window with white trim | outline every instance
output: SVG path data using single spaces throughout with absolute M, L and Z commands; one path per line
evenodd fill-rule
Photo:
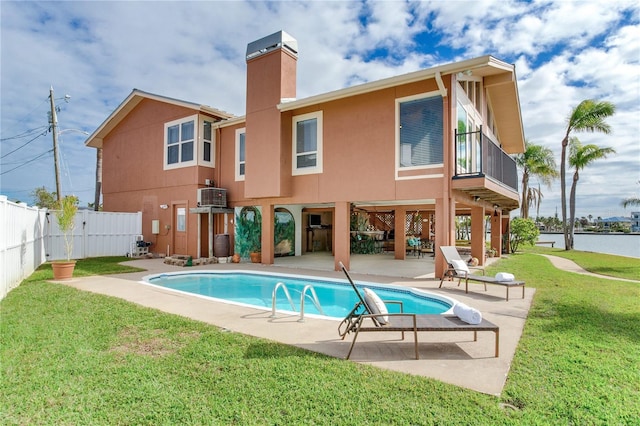
M 421 94 L 397 100 L 398 140 L 398 168 L 412 168 L 443 164 L 443 101 L 440 95 Z
M 209 167 L 215 167 L 215 141 L 214 120 L 205 116 L 194 115 L 169 122 L 164 124 L 164 168 L 165 170 L 198 165 Z
M 322 173 L 322 139 L 323 117 L 322 111 L 293 116 L 293 142 L 292 153 L 293 151 L 292 172 L 293 175 L 302 175 L 307 174 Z
M 195 164 L 195 155 L 194 157 L 196 135 L 195 124 L 197 121 L 197 116 L 190 117 L 177 120 L 165 124 L 165 168 L 172 168 Z
M 213 164 L 214 158 L 214 141 L 213 122 L 209 120 L 204 119 L 202 122 L 202 155 L 201 159 L 202 163 L 207 164 Z
M 241 128 L 235 130 L 235 177 L 236 181 L 245 181 L 245 166 L 246 162 L 245 158 L 246 150 L 246 128 Z

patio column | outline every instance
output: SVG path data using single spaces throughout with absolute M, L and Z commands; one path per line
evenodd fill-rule
M 503 246 L 501 252 L 501 254 L 503 249 L 506 253 L 511 253 L 510 240 L 509 235 L 510 237 L 510 215 L 503 215 L 502 218 L 502 234 L 505 235 L 506 233 L 507 238 L 503 238 Z
M 406 256 L 406 233 L 405 229 L 406 221 L 406 207 L 396 207 L 394 214 L 394 258 L 400 260 L 404 260 Z
M 436 199 L 435 220 L 435 240 L 434 244 L 435 260 L 435 277 L 442 277 L 443 274 L 447 267 L 446 262 L 440 251 L 439 247 L 444 246 L 455 246 L 456 242 L 455 237 L 455 200 L 448 198 Z
M 270 204 L 261 204 L 262 216 L 262 224 L 261 247 L 261 264 L 273 264 L 274 262 L 274 205 Z
M 341 271 L 339 262 L 343 263 L 348 271 L 350 268 L 350 203 L 345 201 L 335 202 L 333 226 L 333 238 L 334 242 L 333 246 L 334 258 L 334 270 Z
M 485 264 L 485 210 L 484 206 L 473 206 L 471 209 L 471 256 L 477 258 L 480 266 Z
M 491 248 L 495 248 L 497 250 L 496 257 L 500 257 L 502 250 L 502 216 L 501 211 L 497 210 L 497 215 L 494 213 L 491 217 Z

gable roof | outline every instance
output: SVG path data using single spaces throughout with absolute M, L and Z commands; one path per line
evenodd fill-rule
M 202 113 L 215 116 L 223 120 L 235 117 L 233 115 L 208 106 L 150 93 L 134 88 L 128 96 L 107 118 L 88 138 L 85 142 L 86 146 L 97 148 L 102 148 L 103 138 L 110 132 L 144 99 L 149 99 L 161 102 L 184 107 Z

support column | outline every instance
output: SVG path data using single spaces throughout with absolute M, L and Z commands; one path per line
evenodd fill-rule
M 471 256 L 477 258 L 480 266 L 485 264 L 485 208 L 482 206 L 473 206 L 471 209 Z
M 334 266 L 334 270 L 339 271 L 340 270 L 339 262 L 342 262 L 347 269 L 350 269 L 350 203 L 345 201 L 335 202 L 333 225 L 333 238 Z
M 491 248 L 495 248 L 497 252 L 495 256 L 500 258 L 502 251 L 502 220 L 501 211 L 497 211 L 497 215 L 493 214 L 491 217 Z
M 447 267 L 446 262 L 439 249 L 442 246 L 455 246 L 455 202 L 451 199 L 436 199 L 435 220 L 435 240 L 434 244 L 435 260 L 435 277 L 442 277 L 443 274 Z
M 214 252 L 213 248 L 214 244 L 214 216 L 211 210 L 211 208 L 209 208 L 208 217 L 208 258 L 212 258 L 214 256 Z
M 510 215 L 508 214 L 502 216 L 502 231 L 503 239 L 502 237 L 503 246 L 501 252 L 504 250 L 505 253 L 511 253 L 510 240 L 509 235 L 510 237 Z M 506 234 L 506 239 L 505 237 Z
M 396 207 L 394 214 L 394 258 L 398 260 L 404 260 L 406 256 L 406 233 L 405 229 L 406 221 L 406 207 Z
M 274 258 L 274 205 L 270 204 L 262 204 L 262 224 L 261 247 L 261 259 L 262 264 L 274 264 Z

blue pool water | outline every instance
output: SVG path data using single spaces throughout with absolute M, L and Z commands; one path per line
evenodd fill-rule
M 259 273 L 253 273 L 241 271 L 202 271 L 186 273 L 168 273 L 144 277 L 144 282 L 177 291 L 208 297 L 227 302 L 261 308 L 272 309 L 272 293 L 278 282 L 284 283 L 294 304 L 294 312 L 300 313 L 301 294 L 306 285 L 312 286 L 318 298 L 324 316 L 343 319 L 351 310 L 357 301 L 357 296 L 348 282 L 329 279 L 294 275 Z M 452 299 L 410 288 L 369 283 L 356 283 L 362 296 L 362 287 L 368 287 L 375 291 L 381 299 L 402 301 L 404 312 L 424 314 L 439 314 L 450 310 L 456 302 Z M 292 312 L 292 308 L 281 286 L 276 292 L 277 310 Z M 313 305 L 311 291 L 305 292 L 304 314 L 320 315 L 320 311 Z M 390 312 L 399 312 L 391 303 L 388 307 Z

